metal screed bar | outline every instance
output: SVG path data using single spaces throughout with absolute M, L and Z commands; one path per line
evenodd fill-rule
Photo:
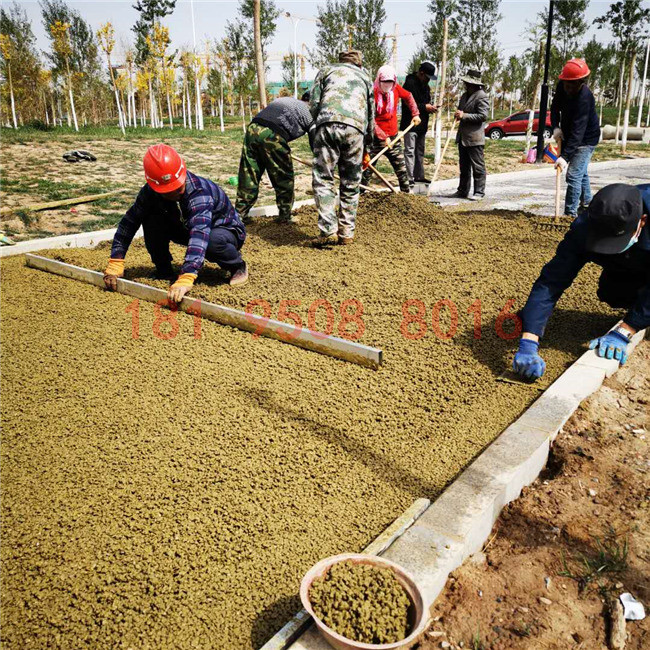
M 179 305 L 179 310 L 193 314 L 198 314 L 203 318 L 217 322 L 224 325 L 251 332 L 336 358 L 374 369 L 379 368 L 382 363 L 382 350 L 340 338 L 324 334 L 254 314 L 199 300 L 185 297 Z M 27 253 L 26 258 L 27 266 L 91 284 L 104 288 L 103 274 L 98 272 L 40 256 Z M 167 299 L 167 291 L 124 279 L 118 279 L 117 292 L 154 303 Z

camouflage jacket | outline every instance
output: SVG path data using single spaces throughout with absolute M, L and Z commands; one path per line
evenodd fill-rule
M 374 131 L 374 101 L 372 80 L 366 71 L 352 64 L 338 63 L 319 70 L 312 88 L 309 107 L 317 128 L 321 125 L 330 122 L 336 122 L 350 125 L 371 138 Z

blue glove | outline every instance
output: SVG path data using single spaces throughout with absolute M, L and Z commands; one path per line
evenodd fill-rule
M 593 349 L 597 348 L 597 353 L 599 357 L 619 360 L 622 366 L 628 359 L 627 348 L 629 341 L 625 336 L 616 331 L 610 331 L 604 336 L 591 340 L 589 345 L 589 349 Z
M 539 343 L 529 339 L 521 338 L 519 348 L 513 360 L 513 370 L 517 373 L 529 379 L 538 379 L 544 374 L 546 367 L 545 363 L 538 353 L 539 347 Z

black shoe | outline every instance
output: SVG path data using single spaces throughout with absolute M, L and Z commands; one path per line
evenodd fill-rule
M 414 182 L 419 183 L 423 183 L 430 184 L 432 180 L 424 178 L 419 178 L 421 179 L 415 179 Z
M 463 194 L 458 191 L 456 191 L 456 192 L 452 194 L 447 196 L 447 198 L 457 198 L 468 199 L 468 195 L 467 194 Z

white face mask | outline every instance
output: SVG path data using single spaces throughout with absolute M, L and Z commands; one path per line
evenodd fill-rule
M 388 93 L 392 90 L 394 86 L 394 82 L 392 81 L 380 81 L 379 85 L 382 92 L 384 93 Z

